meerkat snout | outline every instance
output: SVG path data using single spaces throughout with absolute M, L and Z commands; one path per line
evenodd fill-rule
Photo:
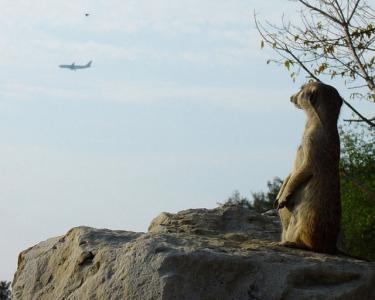
M 295 94 L 290 97 L 290 102 L 294 104 L 296 107 L 300 109 L 301 108 L 298 102 L 298 94 Z

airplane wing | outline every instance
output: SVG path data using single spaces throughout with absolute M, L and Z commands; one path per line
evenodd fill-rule
M 68 68 L 68 69 L 76 71 L 78 69 L 90 68 L 92 63 L 92 61 L 90 61 L 85 65 L 75 65 L 75 62 L 71 63 L 73 64 L 67 65 L 59 65 L 60 68 Z

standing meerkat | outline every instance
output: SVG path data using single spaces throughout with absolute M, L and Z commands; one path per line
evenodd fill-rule
M 300 91 L 292 96 L 291 100 L 296 107 L 305 111 L 307 118 L 301 144 L 297 151 L 293 167 L 291 172 L 284 181 L 276 200 L 275 205 L 278 209 L 282 225 L 281 245 L 312 250 L 313 251 L 331 253 L 336 252 L 336 244 L 340 229 L 341 211 L 339 170 L 340 146 L 337 122 L 342 103 L 342 99 L 335 88 L 321 83 L 312 82 L 302 86 Z

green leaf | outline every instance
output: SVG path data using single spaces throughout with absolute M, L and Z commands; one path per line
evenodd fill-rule
M 333 45 L 329 45 L 325 47 L 324 48 L 324 54 L 331 53 L 335 52 L 334 51 L 334 47 Z
M 264 42 L 265 41 L 261 40 L 261 49 L 265 48 L 264 47 Z
M 323 64 L 319 66 L 318 71 L 320 73 L 324 71 L 325 69 L 325 68 L 324 64 Z
M 374 29 L 372 24 L 370 24 L 367 26 L 367 30 L 366 34 L 368 37 L 369 39 L 373 33 L 373 31 Z
M 291 62 L 290 60 L 286 60 L 284 63 L 284 66 L 289 70 L 290 70 L 290 66 Z

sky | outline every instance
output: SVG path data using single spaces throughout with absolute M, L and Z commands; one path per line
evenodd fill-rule
M 188 0 L 170 1 L 162 0 L 20 1 L 0 0 L 0 187 L 2 242 L 0 253 L 0 280 L 12 280 L 19 252 L 48 238 L 65 234 L 70 228 L 80 225 L 145 232 L 151 220 L 163 211 L 171 212 L 200 207 L 212 208 L 229 197 L 236 190 L 251 199 L 251 192 L 266 190 L 266 182 L 277 176 L 284 178 L 288 173 L 303 130 L 304 114 L 289 103 L 289 98 L 306 79 L 300 78 L 294 83 L 283 68 L 265 64 L 273 52 L 260 49 L 260 38 L 254 26 L 253 13 L 255 9 L 261 19 L 279 21 L 283 13 L 293 18 L 298 8 L 295 2 L 274 0 L 261 1 L 253 0 Z M 91 69 L 74 71 L 58 68 L 59 64 L 84 64 L 93 60 Z M 371 109 L 364 103 L 356 103 L 359 108 Z M 343 107 L 342 117 L 349 112 Z

